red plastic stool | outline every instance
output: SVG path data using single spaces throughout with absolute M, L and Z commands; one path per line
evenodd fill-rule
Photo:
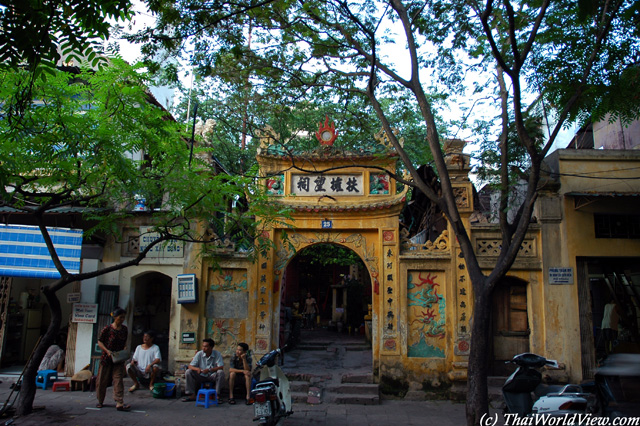
M 70 382 L 66 381 L 62 382 L 54 382 L 52 387 L 52 391 L 54 392 L 59 389 L 61 390 L 70 391 Z

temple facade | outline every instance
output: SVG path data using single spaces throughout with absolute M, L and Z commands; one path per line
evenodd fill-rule
M 362 318 L 371 340 L 374 376 L 379 380 L 386 378 L 403 381 L 416 388 L 430 387 L 437 388 L 453 383 L 465 383 L 467 376 L 467 361 L 470 345 L 470 323 L 473 317 L 473 294 L 460 249 L 447 225 L 436 238 L 423 241 L 409 240 L 400 230 L 400 215 L 407 200 L 408 188 L 389 176 L 396 174 L 398 157 L 383 133 L 376 136 L 378 147 L 371 151 L 347 152 L 323 143 L 313 152 L 290 152 L 282 148 L 274 132 L 265 132 L 257 158 L 265 186 L 272 199 L 290 212 L 278 227 L 265 228 L 262 235 L 270 240 L 272 248 L 252 260 L 236 253 L 220 254 L 215 261 L 203 259 L 191 270 L 201 284 L 198 290 L 200 303 L 180 306 L 180 333 L 191 331 L 199 337 L 212 336 L 225 355 L 230 355 L 237 341 L 247 341 L 258 355 L 283 344 L 283 312 L 306 294 L 306 287 L 296 279 L 301 275 L 290 270 L 298 254 L 306 248 L 318 244 L 330 244 L 342 246 L 356 253 L 364 265 L 361 278 L 370 288 L 370 311 Z M 536 343 L 528 344 L 532 304 L 542 304 L 539 288 L 542 282 L 542 272 L 539 227 L 533 224 L 507 282 L 519 288 L 515 295 L 508 289 L 503 314 L 508 317 L 500 326 L 512 331 L 498 337 L 494 351 L 498 363 L 511 357 L 514 350 L 523 351 Z M 472 228 L 470 218 L 474 210 L 473 188 L 469 178 L 469 156 L 462 153 L 463 141 L 446 142 L 446 159 L 460 212 L 473 238 L 483 265 L 490 271 L 498 253 L 500 235 L 495 225 L 487 224 Z M 195 345 L 181 342 L 178 351 L 184 361 L 192 356 Z M 338 282 L 328 282 L 327 286 L 337 287 Z

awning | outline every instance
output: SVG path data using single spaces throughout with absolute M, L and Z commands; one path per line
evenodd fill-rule
M 34 226 L 16 225 L 6 225 L 0 224 L 0 276 L 5 276 L 52 279 L 60 278 L 60 275 L 54 265 L 39 228 Z M 82 241 L 82 230 L 75 229 L 47 227 L 57 253 L 62 263 L 70 273 L 79 273 Z
M 563 195 L 570 196 L 574 198 L 574 208 L 578 210 L 595 202 L 599 200 L 603 200 L 607 198 L 616 199 L 620 199 L 628 197 L 636 197 L 640 196 L 640 193 L 636 192 L 568 192 Z

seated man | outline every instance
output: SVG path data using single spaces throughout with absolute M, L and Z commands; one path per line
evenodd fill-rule
M 126 369 L 127 372 L 134 382 L 134 385 L 129 388 L 129 392 L 134 392 L 144 380 L 144 382 L 149 381 L 149 389 L 153 390 L 155 378 L 160 368 L 161 356 L 159 347 L 153 343 L 156 333 L 150 330 L 144 333 L 143 338 L 143 344 L 138 346 L 135 351 L 130 363 L 127 364 Z
M 56 337 L 55 344 L 51 345 L 48 349 L 38 368 L 38 371 L 45 370 L 55 370 L 59 372 L 63 372 L 64 371 L 63 367 L 65 359 L 64 343 L 66 343 L 66 336 L 60 335 Z
M 251 385 L 251 371 L 252 361 L 251 356 L 248 352 L 249 346 L 245 343 L 238 343 L 235 354 L 230 360 L 229 389 L 230 394 L 229 399 L 229 404 L 235 404 L 234 393 L 235 376 L 244 377 L 246 388 L 246 404 L 249 404 Z
M 186 397 L 181 401 L 195 401 L 197 390 L 202 383 L 215 383 L 216 394 L 218 397 L 218 404 L 222 403 L 220 396 L 220 391 L 224 382 L 224 364 L 222 355 L 213 349 L 215 344 L 212 339 L 208 338 L 203 340 L 201 351 L 197 352 L 185 373 L 186 384 L 185 389 Z

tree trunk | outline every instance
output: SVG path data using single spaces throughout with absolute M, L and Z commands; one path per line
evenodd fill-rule
M 38 368 L 48 349 L 54 342 L 56 337 L 59 332 L 61 323 L 61 306 L 55 291 L 50 291 L 48 286 L 42 288 L 42 291 L 45 296 L 50 307 L 51 315 L 51 322 L 46 332 L 35 349 L 33 355 L 24 372 L 16 411 L 16 415 L 21 416 L 27 415 L 31 413 L 33 409 L 33 402 L 35 397 L 36 389 L 35 382 L 37 374 Z
M 491 328 L 490 323 L 492 285 L 485 281 L 482 286 L 474 286 L 474 300 L 472 332 L 468 368 L 468 384 L 466 410 L 467 426 L 480 426 L 482 417 L 488 413 L 488 383 L 487 378 L 490 354 L 489 353 Z

